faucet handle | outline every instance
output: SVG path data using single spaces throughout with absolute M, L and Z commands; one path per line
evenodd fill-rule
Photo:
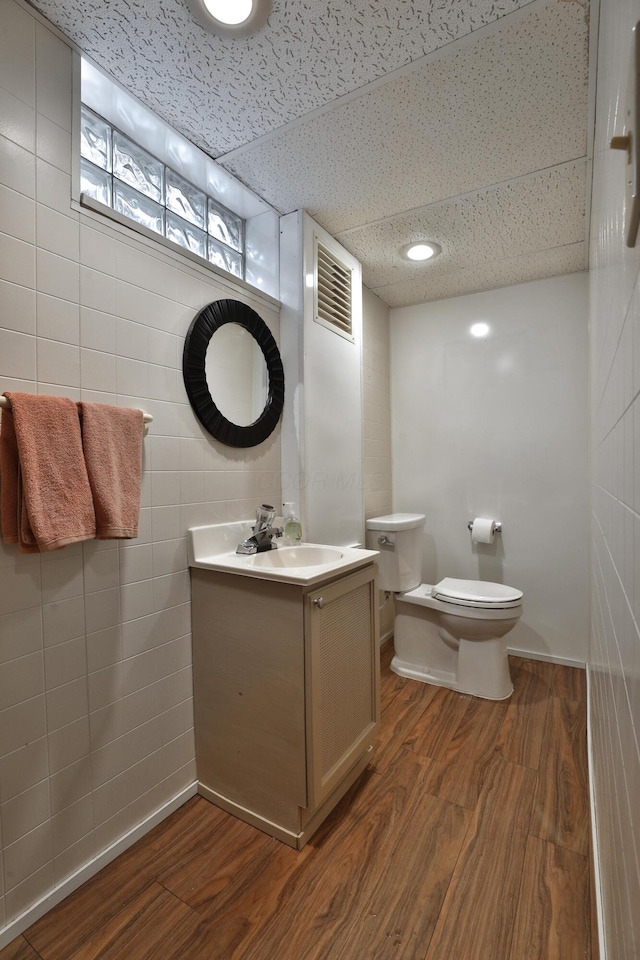
M 266 504 L 261 504 L 256 511 L 256 517 L 258 522 L 261 523 L 271 524 L 276 515 L 276 510 L 272 505 Z

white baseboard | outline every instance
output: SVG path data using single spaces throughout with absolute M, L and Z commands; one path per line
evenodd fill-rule
M 574 667 L 581 669 L 586 669 L 586 664 L 584 661 L 543 653 L 529 651 L 508 647 L 508 654 L 524 658 L 547 662 L 556 663 L 567 666 Z
M 600 866 L 598 822 L 594 778 L 593 747 L 591 728 L 591 678 L 589 665 L 587 665 L 587 736 L 589 793 L 590 799 L 591 827 L 592 855 L 593 864 L 599 951 L 599 960 L 607 960 L 607 950 L 604 932 L 602 886 L 602 882 Z
M 197 793 L 197 783 L 193 782 L 139 824 L 133 828 L 61 883 L 50 892 L 0 930 L 0 950 L 45 914 L 148 832 Z

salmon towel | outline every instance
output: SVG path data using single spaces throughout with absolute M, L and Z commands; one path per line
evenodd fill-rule
M 79 406 L 82 414 L 82 440 L 87 471 L 95 510 L 97 539 L 136 538 L 138 533 L 142 469 L 142 444 L 144 425 L 142 410 L 125 408 L 102 404 L 81 402 Z
M 40 553 L 29 523 L 23 492 L 20 473 L 20 464 L 12 410 L 3 408 L 0 426 L 0 518 L 3 541 L 8 544 L 19 544 L 20 553 Z
M 53 551 L 71 543 L 93 538 L 95 534 L 95 515 L 83 453 L 79 419 L 76 404 L 66 398 L 8 392 L 4 395 L 11 401 L 11 411 L 3 410 L 2 417 L 0 469 L 2 473 L 2 494 L 1 499 L 3 540 L 8 543 L 18 542 L 20 553 Z

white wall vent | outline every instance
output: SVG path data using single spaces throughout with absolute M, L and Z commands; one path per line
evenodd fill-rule
M 283 501 L 294 501 L 300 511 L 306 541 L 342 545 L 364 542 L 364 495 L 362 479 L 363 423 L 362 378 L 362 271 L 358 260 L 302 210 L 281 217 L 281 283 L 280 344 L 289 400 L 284 406 L 281 436 Z M 318 316 L 318 274 L 323 275 L 320 300 L 325 316 Z
M 353 342 L 352 285 L 352 269 L 344 263 L 325 245 L 315 237 L 315 271 L 316 275 L 314 320 Z

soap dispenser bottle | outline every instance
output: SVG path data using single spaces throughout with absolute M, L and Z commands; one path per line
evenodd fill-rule
M 284 524 L 283 528 L 284 542 L 285 546 L 293 546 L 302 542 L 302 529 L 300 520 L 296 517 L 293 503 L 283 503 L 283 514 Z

